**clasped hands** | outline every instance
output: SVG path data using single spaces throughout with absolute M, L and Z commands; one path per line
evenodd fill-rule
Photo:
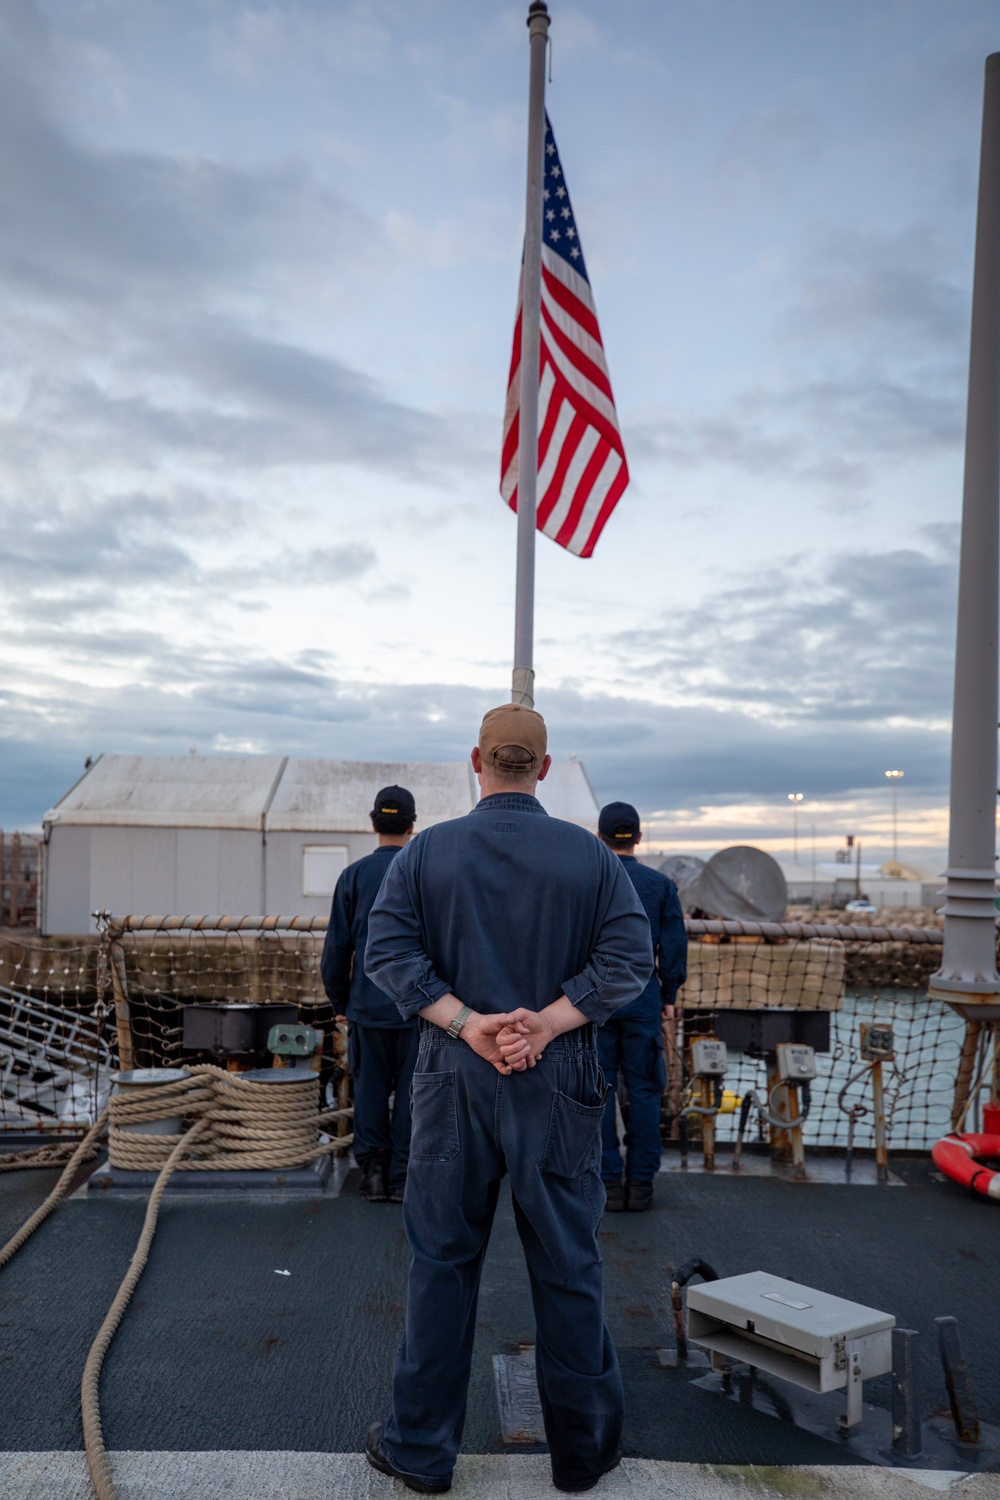
M 460 1034 L 475 1052 L 504 1075 L 534 1067 L 543 1054 L 545 1048 L 557 1033 L 546 1013 L 519 1008 L 506 1014 L 475 1014 L 469 1017 Z

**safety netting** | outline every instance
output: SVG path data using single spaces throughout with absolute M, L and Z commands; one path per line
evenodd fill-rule
M 776 1040 L 812 1045 L 817 1061 L 803 1131 L 806 1147 L 867 1149 L 874 1145 L 873 1060 L 880 1064 L 889 1150 L 923 1150 L 951 1128 L 977 1129 L 981 1103 L 997 1085 L 996 1025 L 966 1022 L 944 1003 L 927 996 L 927 980 L 941 963 L 940 929 L 689 921 L 689 977 L 664 1028 L 667 1083 L 663 1114 L 665 1140 L 676 1138 L 679 1117 L 695 1094 L 690 1043 L 699 1036 L 725 1039 L 729 1055 L 715 1137 L 721 1149 L 736 1136 L 739 1102 L 750 1090 L 767 1100 Z M 349 1102 L 345 1037 L 323 992 L 319 969 L 324 923 L 320 920 L 247 917 L 136 917 L 108 920 L 99 939 L 71 944 L 13 934 L 0 938 L 0 1131 L 73 1135 L 88 1126 L 107 1100 L 111 1073 L 119 1067 L 173 1067 L 220 1060 L 217 1052 L 184 1046 L 184 1008 L 193 1005 L 285 1005 L 321 1035 L 321 1075 L 328 1107 Z M 877 1028 L 877 1060 L 864 1041 Z
M 779 1043 L 800 1043 L 814 1048 L 816 1076 L 800 1094 L 805 1147 L 875 1149 L 876 1075 L 881 1083 L 888 1141 L 895 1150 L 927 1148 L 954 1127 L 973 1129 L 990 1086 L 995 1040 L 988 1027 L 970 1028 L 952 1008 L 927 994 L 927 982 L 941 963 L 941 929 L 882 928 L 790 923 L 752 924 L 689 921 L 688 980 L 680 993 L 677 1016 L 664 1025 L 668 1081 L 664 1112 L 667 1132 L 676 1136 L 678 1117 L 692 1097 L 690 1045 L 697 1036 L 717 1036 L 728 1043 L 722 1112 L 716 1117 L 716 1142 L 722 1147 L 736 1139 L 740 1102 L 750 1090 L 773 1111 L 778 1104 L 774 1053 Z

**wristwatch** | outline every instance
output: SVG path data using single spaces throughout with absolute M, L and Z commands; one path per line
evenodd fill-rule
M 453 1037 L 458 1038 L 462 1029 L 472 1012 L 472 1008 L 467 1005 L 463 1005 L 446 1029 L 448 1035 Z

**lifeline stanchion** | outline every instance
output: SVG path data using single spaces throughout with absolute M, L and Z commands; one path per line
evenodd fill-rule
M 938 1336 L 939 1349 L 955 1432 L 960 1442 L 974 1444 L 980 1442 L 980 1422 L 971 1384 L 971 1378 L 962 1349 L 957 1320 L 951 1316 L 935 1318 Z
M 916 1459 L 921 1455 L 922 1441 L 916 1366 L 916 1342 L 918 1335 L 916 1330 L 893 1327 L 892 1332 L 892 1383 L 891 1402 L 892 1452 L 906 1459 Z

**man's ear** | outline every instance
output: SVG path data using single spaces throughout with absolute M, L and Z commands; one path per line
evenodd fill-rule
M 638 832 L 635 837 L 634 842 L 635 845 L 638 846 L 642 839 L 642 833 Z
M 537 780 L 540 781 L 544 780 L 552 764 L 552 755 L 546 754 L 539 770 Z
M 471 754 L 471 761 L 474 772 L 478 775 L 483 771 L 483 764 L 479 745 L 473 747 Z

